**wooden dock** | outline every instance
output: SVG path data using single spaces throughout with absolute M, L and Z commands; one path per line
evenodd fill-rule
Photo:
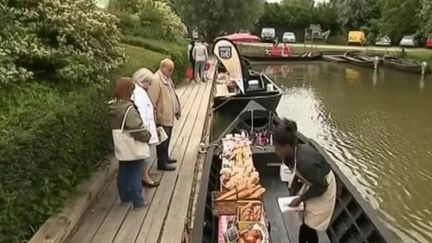
M 153 161 L 151 175 L 161 182 L 158 188 L 145 189 L 145 199 L 150 204 L 141 210 L 135 210 L 130 206 L 122 206 L 118 196 L 116 184 L 116 177 L 111 178 L 107 183 L 106 189 L 102 191 L 97 199 L 80 220 L 80 223 L 65 242 L 72 243 L 155 243 L 188 242 L 187 232 L 191 214 L 191 210 L 194 199 L 194 180 L 201 156 L 199 152 L 201 142 L 204 141 L 209 124 L 211 109 L 213 84 L 215 69 L 215 65 L 211 65 L 207 73 L 209 81 L 197 84 L 191 83 L 177 90 L 182 107 L 182 117 L 175 123 L 170 144 L 170 156 L 177 159 L 176 170 L 172 172 L 161 172 L 156 169 L 155 157 Z

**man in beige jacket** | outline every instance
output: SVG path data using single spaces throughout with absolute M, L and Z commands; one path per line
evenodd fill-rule
M 181 115 L 181 108 L 179 100 L 176 94 L 173 82 L 171 78 L 174 70 L 174 63 L 169 59 L 163 59 L 160 64 L 160 69 L 155 74 L 155 79 L 149 87 L 148 89 L 148 93 L 154 105 L 156 117 L 156 123 L 158 127 L 163 127 L 169 138 L 157 146 L 158 169 L 169 171 L 175 170 L 175 167 L 169 164 L 178 162 L 174 159 L 170 159 L 168 152 L 169 144 L 173 126 L 174 124 L 174 119 L 179 119 Z

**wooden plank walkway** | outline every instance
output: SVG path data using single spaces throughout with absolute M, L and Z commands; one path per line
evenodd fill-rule
M 84 215 L 78 227 L 74 231 L 66 242 L 73 243 L 133 243 L 182 242 L 187 224 L 187 217 L 190 206 L 194 175 L 202 137 L 206 127 L 212 94 L 215 66 L 215 61 L 211 60 L 213 64 L 207 72 L 209 82 L 196 84 L 191 83 L 177 90 L 182 107 L 182 117 L 174 125 L 169 152 L 172 157 L 177 159 L 176 170 L 172 172 L 158 172 L 155 167 L 155 158 L 152 158 L 152 174 L 160 183 L 159 187 L 145 190 L 145 200 L 150 203 L 142 210 L 134 210 L 129 206 L 122 206 L 117 195 L 116 178 L 112 178 L 107 184 L 106 188 Z

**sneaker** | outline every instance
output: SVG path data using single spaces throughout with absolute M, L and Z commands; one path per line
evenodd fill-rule
M 121 206 L 130 206 L 131 202 L 121 202 Z

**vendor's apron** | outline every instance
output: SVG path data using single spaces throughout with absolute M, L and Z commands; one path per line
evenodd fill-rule
M 336 180 L 333 171 L 330 171 L 326 177 L 326 180 L 328 184 L 327 189 L 321 196 L 309 199 L 305 201 L 305 207 L 303 217 L 303 222 L 308 226 L 318 231 L 323 231 L 327 230 L 331 220 L 335 206 L 337 189 L 336 184 Z M 305 193 L 309 188 L 310 184 L 309 185 L 306 181 L 297 195 L 301 195 Z M 298 176 L 302 179 L 301 175 Z

